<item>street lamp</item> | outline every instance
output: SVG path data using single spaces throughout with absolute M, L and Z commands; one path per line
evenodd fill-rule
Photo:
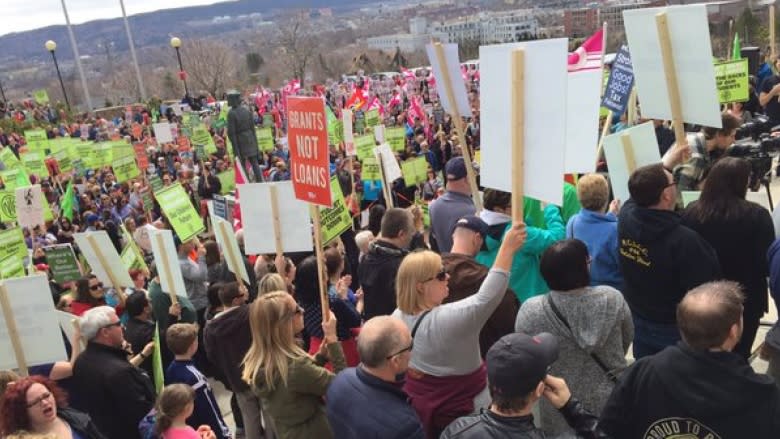
M 184 87 L 185 91 L 185 96 L 189 96 L 189 93 L 186 81 L 186 73 L 183 68 L 180 52 L 181 43 L 181 39 L 177 37 L 172 37 L 170 40 L 170 44 L 176 51 L 180 71 L 179 74 L 180 78 L 183 82 Z
M 49 40 L 45 42 L 45 48 L 50 52 L 53 59 L 59 80 L 68 111 L 70 112 L 71 108 L 69 102 L 69 101 L 61 74 L 58 63 L 55 53 L 57 45 L 53 40 Z

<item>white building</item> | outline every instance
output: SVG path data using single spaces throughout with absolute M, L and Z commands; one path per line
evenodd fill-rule
M 397 48 L 404 52 L 412 52 L 424 49 L 426 44 L 430 43 L 432 38 L 437 38 L 442 42 L 448 42 L 446 35 L 435 33 L 433 34 L 422 34 L 418 35 L 410 34 L 395 34 L 369 38 L 366 40 L 368 48 L 376 49 L 388 52 L 394 52 Z
M 482 13 L 475 16 L 462 18 L 442 23 L 433 24 L 433 31 L 445 34 L 450 42 L 478 41 L 480 44 L 513 42 L 534 37 L 539 33 L 539 23 L 530 11 L 511 11 L 513 12 L 492 14 Z
M 414 35 L 422 35 L 426 34 L 428 29 L 427 20 L 425 17 L 414 17 L 409 20 L 410 33 Z

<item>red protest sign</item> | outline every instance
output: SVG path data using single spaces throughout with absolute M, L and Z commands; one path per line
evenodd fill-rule
M 177 139 L 178 147 L 178 151 L 183 152 L 189 151 L 191 148 L 190 142 L 188 138 L 183 135 L 180 135 Z
M 133 146 L 139 168 L 145 171 L 149 167 L 148 157 L 146 152 L 146 148 L 145 144 L 141 142 L 133 143 Z
M 288 138 L 290 149 L 291 175 L 296 198 L 314 204 L 331 207 L 332 201 L 329 172 L 329 159 L 327 121 L 323 99 L 319 97 L 307 97 L 289 96 L 287 100 L 288 122 Z
M 135 123 L 132 126 L 132 134 L 135 139 L 141 139 L 142 137 L 143 132 L 143 128 L 141 124 Z

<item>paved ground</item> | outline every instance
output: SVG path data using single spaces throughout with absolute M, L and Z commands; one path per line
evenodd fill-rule
M 235 426 L 229 401 L 230 397 L 230 393 L 218 381 L 210 380 L 224 417 L 229 426 L 234 430 Z M 753 350 L 756 351 L 763 342 L 765 336 L 770 327 L 778 318 L 775 305 L 770 296 L 769 312 L 762 319 L 762 324 L 758 331 Z M 749 199 L 770 208 L 766 191 L 763 187 L 759 192 L 747 194 Z M 780 200 L 780 178 L 775 177 L 770 185 L 770 189 L 775 206 Z M 751 362 L 754 369 L 760 373 L 764 373 L 767 368 L 767 363 L 759 358 L 756 354 Z M 629 349 L 629 359 L 631 356 L 631 349 Z

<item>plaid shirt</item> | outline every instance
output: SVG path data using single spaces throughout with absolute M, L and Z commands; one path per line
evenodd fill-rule
M 705 140 L 703 134 L 700 133 L 687 136 L 688 142 L 691 152 L 691 156 L 689 160 L 676 166 L 673 171 L 673 175 L 677 184 L 678 192 L 687 191 L 697 191 L 699 183 L 703 180 L 704 174 L 721 155 L 716 152 L 707 152 L 705 146 Z

